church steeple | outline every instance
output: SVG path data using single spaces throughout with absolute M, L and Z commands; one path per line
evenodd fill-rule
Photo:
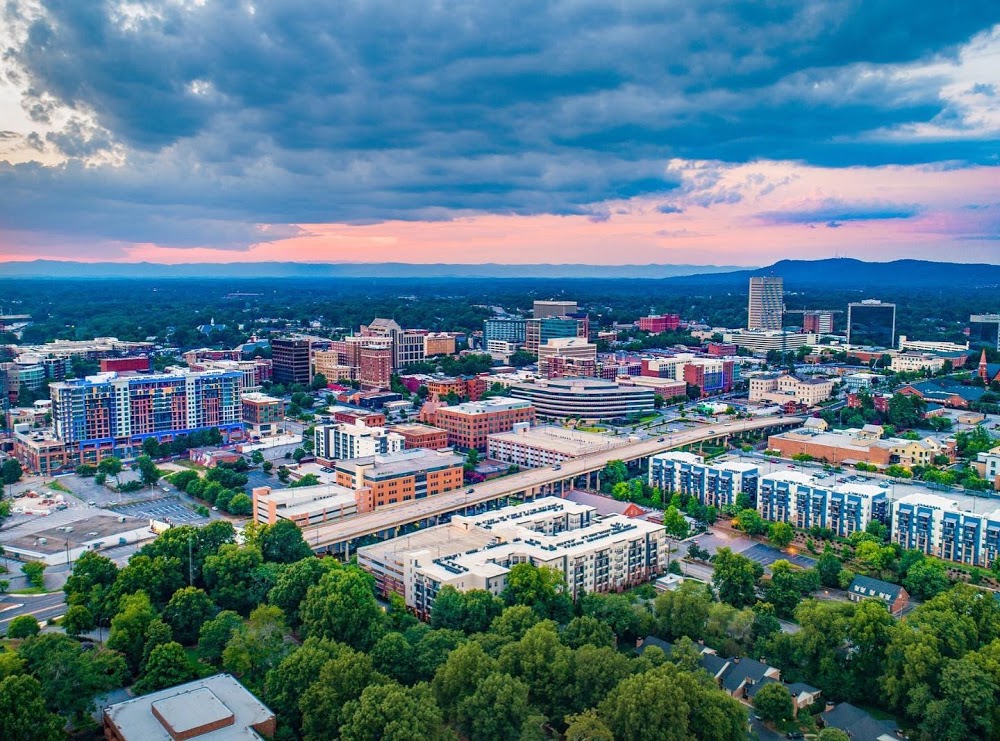
M 985 384 L 989 384 L 986 349 L 984 348 L 982 352 L 978 368 L 978 374 Z

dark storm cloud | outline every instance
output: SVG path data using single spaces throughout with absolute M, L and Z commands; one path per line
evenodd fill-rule
M 72 125 L 47 140 L 70 157 L 86 157 L 114 143 L 125 147 L 123 166 L 12 167 L 0 170 L 0 220 L 17 228 L 91 229 L 102 237 L 175 244 L 233 243 L 253 237 L 252 222 L 364 221 L 449 218 L 457 213 L 580 214 L 601 218 L 600 201 L 668 192 L 681 181 L 665 171 L 669 158 L 722 160 L 789 159 L 829 166 L 940 161 L 995 162 L 995 141 L 874 142 L 868 133 L 936 118 L 946 111 L 934 79 L 899 79 L 875 71 L 872 65 L 903 64 L 943 55 L 1000 20 L 1000 4 L 979 2 L 917 3 L 888 0 L 800 2 L 492 2 L 346 2 L 324 7 L 312 0 L 248 3 L 222 0 L 199 5 L 172 3 L 140 15 L 111 0 L 45 0 L 46 13 L 30 25 L 25 43 L 12 53 L 26 75 L 25 109 L 38 121 L 52 118 L 52 100 L 94 114 L 104 133 Z M 703 195 L 706 204 L 739 200 L 737 193 Z M 200 238 L 199 228 L 230 221 L 236 225 Z M 57 207 L 62 217 L 55 228 L 50 214 Z

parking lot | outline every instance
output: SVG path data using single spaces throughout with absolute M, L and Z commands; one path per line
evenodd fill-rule
M 181 502 L 177 496 L 170 496 L 143 502 L 134 502 L 127 504 L 108 507 L 109 510 L 120 514 L 145 520 L 153 519 L 174 524 L 202 524 L 207 522 L 208 518 L 201 516 Z
M 742 555 L 766 567 L 772 565 L 775 561 L 784 560 L 802 568 L 813 568 L 816 564 L 816 560 L 802 555 L 785 553 L 773 547 L 763 544 L 758 543 L 742 551 Z

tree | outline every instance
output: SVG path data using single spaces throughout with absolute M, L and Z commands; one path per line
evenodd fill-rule
M 310 557 L 285 565 L 280 571 L 273 586 L 268 595 L 268 601 L 282 609 L 290 626 L 296 630 L 300 624 L 300 606 L 310 587 L 318 583 L 324 574 L 338 566 L 334 559 L 322 559 Z
M 181 684 L 197 678 L 198 673 L 188 660 L 183 648 L 179 643 L 171 641 L 157 646 L 151 652 L 142 675 L 132 688 L 139 694 L 145 694 Z
M 753 700 L 753 707 L 762 720 L 775 723 L 790 720 L 793 715 L 794 707 L 790 692 L 781 684 L 776 682 L 767 684 L 759 690 Z
M 626 482 L 628 475 L 628 470 L 624 462 L 620 460 L 611 460 L 602 471 L 604 484 L 609 489 L 618 483 Z
M 308 473 L 290 484 L 290 488 L 299 488 L 319 485 L 321 482 L 316 474 Z
M 351 712 L 348 703 L 359 698 L 366 687 L 375 682 L 384 680 L 374 670 L 370 656 L 357 652 L 342 644 L 327 641 L 331 655 L 298 701 L 302 719 L 302 736 L 307 741 L 324 741 L 330 737 L 332 729 L 339 729 Z
M 218 608 L 208 595 L 201 588 L 191 587 L 185 587 L 176 591 L 164 608 L 163 618 L 170 626 L 177 641 L 184 645 L 191 645 L 197 641 L 202 626 L 218 612 Z
M 5 486 L 10 486 L 20 480 L 23 474 L 23 470 L 21 464 L 18 459 L 11 457 L 7 457 L 0 466 L 0 478 Z
M 84 605 L 72 605 L 67 610 L 66 614 L 61 621 L 62 626 L 68 635 L 73 636 L 77 636 L 92 630 L 96 627 L 96 622 L 94 617 L 90 610 Z
M 7 633 L 7 637 L 11 639 L 22 639 L 37 635 L 40 631 L 40 625 L 37 619 L 31 615 L 21 615 L 12 619 L 8 626 Z
M 502 741 L 517 738 L 524 723 L 531 712 L 529 700 L 529 688 L 525 683 L 506 674 L 495 673 L 488 676 L 479 683 L 474 692 L 463 700 L 458 706 L 457 715 L 458 724 L 471 741 Z
M 384 741 L 443 741 L 445 737 L 441 713 L 428 686 L 422 683 L 410 688 L 392 683 L 370 685 L 364 689 L 359 699 L 347 703 L 344 708 L 345 723 L 339 728 L 342 741 L 368 741 L 375 738 Z
M 223 651 L 235 632 L 244 627 L 243 619 L 234 611 L 224 610 L 215 617 L 203 624 L 199 633 L 198 648 L 198 654 L 201 659 L 211 664 L 219 664 L 222 659 Z
M 770 525 L 769 530 L 769 539 L 772 545 L 780 549 L 788 546 L 794 538 L 794 529 L 788 523 L 782 522 L 775 522 Z
M 849 736 L 844 730 L 833 728 L 826 728 L 821 730 L 816 738 L 816 741 L 851 741 Z
M 147 595 L 140 591 L 122 598 L 120 611 L 112 618 L 107 647 L 123 655 L 132 674 L 137 676 L 143 659 L 147 628 L 157 616 Z
M 565 597 L 565 586 L 561 572 L 545 567 L 540 568 L 528 563 L 521 563 L 513 566 L 508 575 L 506 588 L 503 595 L 508 605 L 524 605 L 532 607 L 542 617 L 557 617 L 554 613 L 571 606 L 560 600 L 560 596 Z
M 714 564 L 713 584 L 718 592 L 720 600 L 736 607 L 741 607 L 753 604 L 756 600 L 755 582 L 763 575 L 763 566 L 739 554 L 734 553 L 728 548 L 721 548 L 716 553 L 713 560 Z
M 145 456 L 151 458 L 158 458 L 162 456 L 161 446 L 155 437 L 148 437 L 143 440 L 142 449 Z
M 123 469 L 122 461 L 116 457 L 110 457 L 101 459 L 98 465 L 98 471 L 106 476 L 114 476 L 116 484 L 120 484 L 119 476 Z
M 152 652 L 157 647 L 169 643 L 173 641 L 173 630 L 159 616 L 150 622 L 145 632 L 144 639 L 142 660 L 140 664 L 140 671 L 144 671 L 145 666 Z
M 909 568 L 907 575 L 903 581 L 903 585 L 909 594 L 921 600 L 927 600 L 945 591 L 950 586 L 944 567 L 940 562 L 929 559 L 922 559 Z
M 138 469 L 141 481 L 144 486 L 151 487 L 155 485 L 162 475 L 161 471 L 157 468 L 153 460 L 147 455 L 141 455 L 136 460 L 136 465 Z
M 816 569 L 819 575 L 821 584 L 826 587 L 839 588 L 839 577 L 842 567 L 842 563 L 830 547 L 828 546 L 819 558 L 817 562 Z
M 561 637 L 562 642 L 571 648 L 576 649 L 586 645 L 591 645 L 597 647 L 613 647 L 615 643 L 615 636 L 610 627 L 602 621 L 588 615 L 572 618 L 562 632 Z
M 252 513 L 252 501 L 247 494 L 240 492 L 233 496 L 226 509 L 232 514 L 238 516 L 246 516 Z
M 498 661 L 499 669 L 526 683 L 530 689 L 530 699 L 533 704 L 551 717 L 560 714 L 562 708 L 561 699 L 570 674 L 570 659 L 572 652 L 560 642 L 555 624 L 551 621 L 543 621 L 529 629 L 520 640 L 506 645 L 501 649 Z
M 47 564 L 40 561 L 28 561 L 21 566 L 21 570 L 25 575 L 29 584 L 36 589 L 42 589 L 44 586 L 44 574 Z
M 79 641 L 62 634 L 54 633 L 44 633 L 23 641 L 18 651 L 28 672 L 40 681 L 49 709 L 61 713 L 70 718 L 78 718 L 91 711 L 94 697 L 99 693 L 121 686 L 127 675 L 127 670 L 124 659 L 113 651 L 102 649 L 85 650 Z
M 664 528 L 668 536 L 676 539 L 681 540 L 687 537 L 689 533 L 689 527 L 687 521 L 681 512 L 675 506 L 671 505 L 664 511 L 663 520 Z
M 567 716 L 566 720 L 568 724 L 565 734 L 566 741 L 615 741 L 614 735 L 595 710 L 590 709 L 576 715 Z
M 48 711 L 41 685 L 36 678 L 26 675 L 15 675 L 4 678 L 0 683 L 0 738 L 21 741 L 62 741 L 66 735 L 63 729 L 64 721 L 57 715 Z
M 484 652 L 480 644 L 475 642 L 467 642 L 450 652 L 446 660 L 435 672 L 432 685 L 439 705 L 449 719 L 454 720 L 459 706 L 463 700 L 474 692 L 479 683 L 496 671 L 496 661 Z
M 276 523 L 265 528 L 260 539 L 260 546 L 264 560 L 279 563 L 292 563 L 314 556 L 313 551 L 304 541 L 300 528 L 290 520 L 281 519 Z
M 683 581 L 677 590 L 664 592 L 655 599 L 654 612 L 657 619 L 657 634 L 673 639 L 685 636 L 697 641 L 704 637 L 704 626 L 707 621 L 712 601 L 709 591 L 705 586 L 693 581 Z
M 330 638 L 363 650 L 370 648 L 375 642 L 381 631 L 385 616 L 375 600 L 372 577 L 355 567 L 346 567 L 330 571 L 321 577 L 320 582 L 309 588 L 300 608 L 304 635 Z
M 736 522 L 738 528 L 752 537 L 767 532 L 768 526 L 755 509 L 746 508 L 739 512 Z
M 591 593 L 583 596 L 579 603 L 579 609 L 584 615 L 593 617 L 609 626 L 618 638 L 633 641 L 638 635 L 642 620 L 628 596 L 617 594 L 605 594 Z
M 264 564 L 260 550 L 251 546 L 240 546 L 233 544 L 221 545 L 216 554 L 206 557 L 204 565 L 204 580 L 208 593 L 220 608 L 233 610 L 241 614 L 248 614 L 256 606 L 263 602 L 267 593 L 273 585 L 276 578 L 276 570 L 271 564 Z
M 284 617 L 279 608 L 269 605 L 260 605 L 252 611 L 246 625 L 233 633 L 222 654 L 222 663 L 225 670 L 237 676 L 247 685 L 255 688 L 262 686 L 266 673 L 279 664 L 287 652 L 287 645 L 284 640 L 286 629 Z
M 310 638 L 289 654 L 276 666 L 266 674 L 265 695 L 268 705 L 300 736 L 302 729 L 302 714 L 299 708 L 300 701 L 307 690 L 317 680 L 321 670 L 326 663 L 338 656 L 347 648 L 330 640 Z
M 328 384 L 328 380 L 324 374 L 320 373 L 316 373 L 313 377 L 309 387 L 314 391 L 318 391 L 327 388 Z
M 475 448 L 470 448 L 467 453 L 464 468 L 467 471 L 473 471 L 479 463 L 479 451 Z
M 597 706 L 614 688 L 619 682 L 634 673 L 634 663 L 626 656 L 610 647 L 598 647 L 587 645 L 569 654 L 569 671 L 568 678 L 559 694 L 558 705 L 553 717 L 558 724 L 564 715 L 582 711 L 588 708 Z
M 633 741 L 678 741 L 746 738 L 746 712 L 738 701 L 727 696 L 717 687 L 712 679 L 703 673 L 687 673 L 668 663 L 653 669 L 622 680 L 599 706 L 599 713 L 615 738 Z

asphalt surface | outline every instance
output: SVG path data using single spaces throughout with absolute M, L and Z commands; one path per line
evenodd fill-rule
M 58 617 L 65 614 L 66 606 L 64 599 L 64 595 L 61 591 L 56 593 L 41 595 L 5 595 L 0 598 L 0 633 L 5 634 L 10 621 L 21 615 L 32 615 L 41 622 Z
M 804 568 L 813 568 L 816 564 L 817 560 L 798 554 L 789 554 L 771 546 L 760 543 L 756 543 L 741 552 L 742 555 L 766 567 L 779 560 L 785 560 L 794 565 Z

